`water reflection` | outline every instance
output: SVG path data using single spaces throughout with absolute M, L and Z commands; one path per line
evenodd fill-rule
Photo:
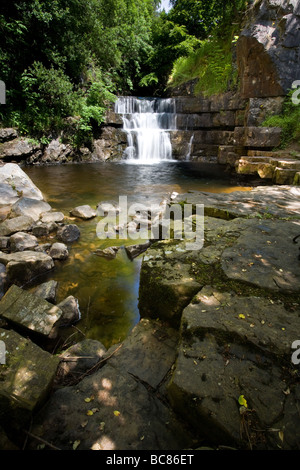
M 107 163 L 49 166 L 24 168 L 27 174 L 40 189 L 54 210 L 62 211 L 71 223 L 77 223 L 81 232 L 80 240 L 69 247 L 70 257 L 65 262 L 56 262 L 56 267 L 47 278 L 59 281 L 58 302 L 70 294 L 78 298 L 82 317 L 77 326 L 87 337 L 100 340 L 107 348 L 124 339 L 131 329 L 139 321 L 138 302 L 139 276 L 141 261 L 141 256 L 133 261 L 129 260 L 124 249 L 120 249 L 115 259 L 110 260 L 94 255 L 95 248 L 104 248 L 110 245 L 124 246 L 124 240 L 98 240 L 96 233 L 98 218 L 84 221 L 70 217 L 69 211 L 79 205 L 87 204 L 95 208 L 100 201 L 115 199 L 117 203 L 120 196 L 128 196 L 128 203 L 137 202 L 145 204 L 159 203 L 165 195 L 174 191 L 181 193 L 191 190 L 214 192 L 228 192 L 242 188 L 231 182 L 225 174 L 207 175 L 200 166 L 166 162 L 153 165 L 131 165 L 127 163 Z M 125 244 L 136 244 L 134 240 L 128 240 Z M 45 282 L 45 277 L 38 282 Z

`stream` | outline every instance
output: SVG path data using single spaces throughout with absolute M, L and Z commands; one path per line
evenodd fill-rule
M 80 239 L 69 247 L 70 255 L 66 261 L 57 262 L 54 270 L 46 276 L 39 279 L 39 283 L 52 279 L 58 281 L 57 303 L 69 295 L 75 296 L 79 301 L 81 319 L 75 327 L 80 331 L 78 340 L 83 336 L 101 341 L 107 348 L 123 340 L 139 320 L 138 300 L 139 278 L 142 255 L 130 262 L 124 249 L 120 249 L 116 258 L 111 260 L 94 255 L 95 249 L 116 245 L 135 244 L 136 240 L 101 240 L 96 236 L 97 217 L 87 221 L 70 217 L 69 211 L 77 206 L 87 204 L 94 208 L 102 201 L 118 201 L 120 196 L 127 196 L 129 202 L 136 202 L 145 204 L 158 203 L 168 194 L 174 192 L 182 193 L 192 190 L 200 190 L 208 192 L 230 192 L 236 190 L 247 189 L 234 184 L 222 170 L 210 174 L 211 168 L 205 173 L 205 166 L 183 162 L 163 162 L 147 165 L 122 162 L 61 165 L 57 166 L 25 167 L 24 170 L 43 193 L 45 198 L 54 210 L 63 212 L 67 218 L 67 223 L 75 223 L 80 228 L 81 234 Z

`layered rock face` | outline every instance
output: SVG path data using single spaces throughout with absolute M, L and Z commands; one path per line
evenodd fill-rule
M 299 60 L 300 46 L 300 7 L 298 0 L 263 0 L 255 3 L 249 13 L 248 19 L 237 43 L 237 60 L 239 68 L 241 83 L 241 94 L 243 98 L 265 97 L 285 95 L 292 88 L 292 83 L 300 77 L 300 64 Z

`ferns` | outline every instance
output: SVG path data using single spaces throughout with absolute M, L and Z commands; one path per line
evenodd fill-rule
M 195 94 L 202 94 L 208 96 L 224 92 L 228 89 L 236 85 L 237 81 L 237 73 L 232 64 L 232 53 L 231 49 L 232 43 L 221 41 L 215 38 L 211 38 L 200 42 L 200 47 L 186 57 L 181 57 L 175 61 L 170 79 L 167 85 L 174 87 L 193 79 L 198 79 L 195 89 Z

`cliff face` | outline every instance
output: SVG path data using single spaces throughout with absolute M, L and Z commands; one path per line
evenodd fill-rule
M 249 98 L 283 96 L 292 88 L 292 83 L 300 77 L 300 0 L 260 0 L 255 2 L 249 13 L 244 27 L 237 43 L 237 60 L 239 71 L 242 97 Z

